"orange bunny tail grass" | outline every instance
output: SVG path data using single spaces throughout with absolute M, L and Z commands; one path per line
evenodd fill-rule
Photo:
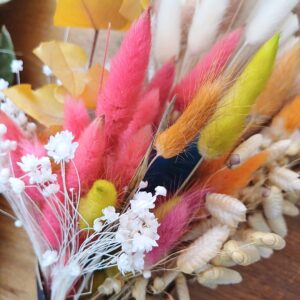
M 201 129 L 207 122 L 214 112 L 217 104 L 223 93 L 227 85 L 227 81 L 222 78 L 214 81 L 207 81 L 200 89 L 195 97 L 175 123 L 170 127 L 160 134 L 158 136 L 155 143 L 157 153 L 165 158 L 171 158 L 181 153 L 193 140 L 199 133 Z
M 208 188 L 214 192 L 223 194 L 234 195 L 241 189 L 245 187 L 250 181 L 254 172 L 262 166 L 266 162 L 268 155 L 266 151 L 264 151 L 257 154 L 249 159 L 243 164 L 237 168 L 233 169 L 225 168 L 221 170 L 205 182 L 202 181 L 200 184 L 207 185 Z
M 290 100 L 291 92 L 293 89 L 297 75 L 299 74 L 300 66 L 300 43 L 298 43 L 281 58 L 275 67 L 273 72 L 265 88 L 261 94 L 258 98 L 252 111 L 252 115 L 253 119 L 249 129 L 247 130 L 252 131 L 259 126 L 267 122 L 283 107 L 286 102 Z
M 300 95 L 298 95 L 293 101 L 285 106 L 273 120 L 272 123 L 271 127 L 276 128 L 284 129 L 287 133 L 291 133 L 299 127 L 300 123 L 300 113 L 299 115 L 300 107 Z

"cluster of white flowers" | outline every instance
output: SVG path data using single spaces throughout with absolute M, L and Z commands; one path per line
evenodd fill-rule
M 10 173 L 9 159 L 8 155 L 10 151 L 14 151 L 16 149 L 17 145 L 16 141 L 13 141 L 5 139 L 5 135 L 7 131 L 7 129 L 5 125 L 4 124 L 0 124 L 0 192 L 2 193 L 6 191 L 9 183 Z
M 57 178 L 55 174 L 52 174 L 52 171 L 50 159 L 47 157 L 43 157 L 39 158 L 31 154 L 27 154 L 29 155 L 26 155 L 21 158 L 21 162 L 18 162 L 18 164 L 22 170 L 26 173 L 29 178 L 30 185 L 31 184 L 44 184 L 48 182 L 55 182 Z
M 78 142 L 73 142 L 74 138 L 73 134 L 69 131 L 66 130 L 58 133 L 54 136 L 51 136 L 48 143 L 45 147 L 48 152 L 49 156 L 54 159 L 55 163 L 68 162 L 74 158 L 75 154 L 75 152 L 78 146 Z
M 119 269 L 123 274 L 129 272 L 142 272 L 144 269 L 144 261 L 145 253 L 151 251 L 154 247 L 158 246 L 157 241 L 159 238 L 157 231 L 159 224 L 154 214 L 150 210 L 154 208 L 157 195 L 166 196 L 166 189 L 163 187 L 157 187 L 155 195 L 144 191 L 138 191 L 130 202 L 130 206 L 128 210 L 119 216 L 115 213 L 113 208 L 106 208 L 106 210 L 103 219 L 113 221 L 119 218 L 119 225 L 116 234 L 116 241 L 121 244 L 122 251 L 117 260 L 117 264 Z
M 58 184 L 56 183 L 57 177 L 56 175 L 52 173 L 51 163 L 49 157 L 43 157 L 39 158 L 31 154 L 29 154 L 22 157 L 21 162 L 17 162 L 20 167 L 26 174 L 29 178 L 29 184 L 36 184 L 41 186 L 42 192 L 45 197 L 48 197 L 58 192 L 60 188 Z M 21 180 L 16 178 L 11 178 L 10 182 L 12 189 L 15 193 L 19 194 L 23 191 L 25 186 L 23 182 L 23 190 L 21 189 L 22 185 Z
M 35 123 L 29 121 L 25 113 L 18 108 L 13 102 L 4 95 L 3 90 L 9 87 L 9 83 L 5 80 L 1 78 L 0 79 L 0 90 L 1 110 L 4 112 L 20 127 L 27 136 L 30 136 L 36 130 L 36 126 Z
M 22 71 L 23 71 L 23 61 L 21 60 L 14 59 L 11 63 L 11 69 L 12 73 L 18 73 Z

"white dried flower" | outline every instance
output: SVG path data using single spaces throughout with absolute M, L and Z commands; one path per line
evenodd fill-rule
M 12 73 L 18 73 L 22 71 L 23 71 L 23 61 L 21 60 L 14 59 L 11 64 L 11 69 Z
M 14 224 L 16 228 L 21 228 L 23 225 L 22 221 L 20 220 L 15 220 Z
M 164 196 L 164 198 L 167 194 L 167 191 L 165 187 L 161 186 L 158 186 L 155 188 L 156 196 Z
M 60 188 L 59 184 L 51 183 L 43 189 L 42 192 L 45 197 L 48 197 L 59 192 Z
M 51 163 L 49 158 L 47 157 L 38 158 L 33 155 L 29 154 L 27 155 L 22 157 L 20 162 L 17 163 L 23 171 L 27 174 L 29 178 L 30 184 L 42 184 L 48 182 L 52 182 L 56 181 L 56 175 L 52 174 Z
M 48 77 L 49 77 L 53 74 L 52 71 L 48 65 L 43 65 L 42 70 L 43 74 Z
M 118 219 L 120 214 L 118 213 L 116 213 L 115 208 L 113 206 L 109 206 L 107 207 L 102 210 L 103 216 L 102 218 L 101 216 L 101 220 L 108 221 L 106 222 L 111 223 L 117 220 Z
M 47 145 L 45 145 L 45 149 L 48 151 L 48 155 L 53 158 L 56 163 L 59 163 L 63 161 L 68 162 L 75 157 L 75 152 L 78 146 L 78 142 L 73 142 L 74 138 L 73 134 L 69 131 L 66 130 L 58 133 L 57 132 L 55 136 L 51 136 Z
M 14 193 L 18 194 L 22 194 L 20 193 L 24 192 L 25 187 L 25 183 L 21 180 L 17 178 L 11 177 L 9 180 L 11 187 Z
M 93 223 L 93 228 L 95 232 L 101 232 L 104 226 L 103 223 L 100 218 L 96 218 Z

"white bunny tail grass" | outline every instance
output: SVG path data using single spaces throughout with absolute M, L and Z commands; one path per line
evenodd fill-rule
M 155 38 L 154 43 L 154 56 L 158 64 L 162 65 L 166 63 L 170 60 L 178 57 L 180 50 L 181 28 L 181 5 L 182 5 L 180 0 L 161 0 L 159 8 L 156 18 Z

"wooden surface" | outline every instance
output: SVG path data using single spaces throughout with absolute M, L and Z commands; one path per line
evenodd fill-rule
M 210 290 L 194 284 L 191 290 L 192 300 L 264 300 L 300 300 L 300 223 L 299 218 L 289 219 L 289 232 L 286 249 L 275 254 L 271 259 L 262 261 L 248 267 L 238 268 L 244 279 L 240 285 L 220 287 L 216 290 Z M 20 77 L 25 82 L 29 80 L 35 86 L 39 86 L 45 81 L 44 77 L 40 75 L 41 64 L 31 53 L 32 49 L 37 46 L 39 42 L 63 36 L 64 30 L 52 26 L 52 15 L 54 10 L 55 0 L 13 0 L 12 2 L 0 8 L 0 23 L 6 24 L 12 35 L 18 53 L 25 62 L 25 70 Z M 35 279 L 34 275 L 35 261 L 29 242 L 22 229 L 15 228 L 11 220 L 0 214 L 0 300 L 35 300 Z M 84 46 L 88 50 L 91 43 L 93 32 L 84 30 L 72 29 L 69 39 Z M 97 50 L 96 60 L 100 62 L 103 55 L 103 49 L 105 34 L 101 32 Z M 119 35 L 114 33 L 115 37 L 110 45 L 110 53 L 112 56 L 120 41 Z M 8 210 L 7 204 L 0 198 L 0 208 Z

